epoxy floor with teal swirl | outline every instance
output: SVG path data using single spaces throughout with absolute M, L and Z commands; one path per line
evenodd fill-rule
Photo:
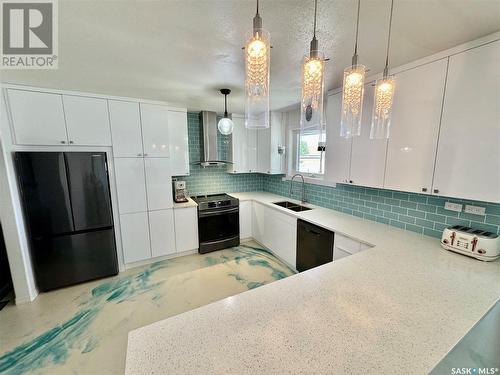
M 0 374 L 120 374 L 124 372 L 127 337 L 128 331 L 224 298 L 292 275 L 294 271 L 265 249 L 252 241 L 237 247 L 203 255 L 195 254 L 159 262 L 122 273 L 114 277 L 42 294 L 33 303 L 16 306 L 11 304 L 0 311 Z

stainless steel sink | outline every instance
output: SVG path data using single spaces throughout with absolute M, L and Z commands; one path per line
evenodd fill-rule
M 274 204 L 291 210 L 297 212 L 311 210 L 311 208 L 300 205 L 292 202 L 286 201 L 283 201 L 279 202 L 275 202 Z

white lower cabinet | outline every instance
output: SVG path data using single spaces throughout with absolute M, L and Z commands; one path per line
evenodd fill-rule
M 198 236 L 198 222 L 197 207 L 189 207 L 185 208 L 180 208 L 174 209 L 175 230 L 176 248 L 177 252 L 183 252 L 198 249 L 199 245 Z
M 240 201 L 239 210 L 239 215 L 240 239 L 252 238 L 252 201 Z
M 334 247 L 333 260 L 335 261 L 345 257 L 367 249 L 371 247 L 371 246 L 340 234 L 335 233 L 334 242 Z
M 124 263 L 131 263 L 151 258 L 151 253 L 149 231 L 148 215 L 147 212 L 137 212 L 139 213 L 124 214 L 120 215 L 120 221 L 122 244 L 124 259 Z
M 296 267 L 296 227 L 297 218 L 278 211 L 256 202 L 253 202 L 252 226 L 254 239 L 271 250 L 277 256 L 294 268 Z
M 151 254 L 153 258 L 156 257 L 168 255 L 176 253 L 176 247 L 175 230 L 173 209 L 166 209 L 168 210 L 149 211 L 149 227 L 151 243 Z

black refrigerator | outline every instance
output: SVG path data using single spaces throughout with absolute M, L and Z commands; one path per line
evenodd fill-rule
M 40 291 L 46 291 L 90 280 L 117 274 L 118 269 L 106 156 L 104 152 L 15 152 L 16 167 L 25 216 L 25 220 L 29 236 L 31 256 L 37 286 Z

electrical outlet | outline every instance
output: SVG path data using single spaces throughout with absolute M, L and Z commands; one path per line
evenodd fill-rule
M 465 208 L 464 212 L 477 215 L 485 215 L 485 207 L 482 207 L 470 205 L 466 205 Z
M 463 207 L 461 204 L 449 202 L 445 202 L 445 204 L 444 208 L 447 210 L 453 211 L 460 212 L 462 211 L 462 207 Z

